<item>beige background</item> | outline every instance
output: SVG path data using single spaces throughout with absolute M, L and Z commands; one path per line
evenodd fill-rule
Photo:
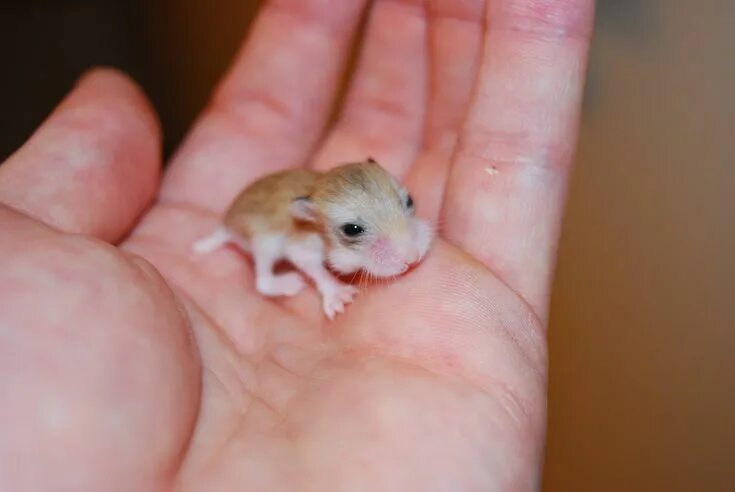
M 547 491 L 735 491 L 735 222 L 735 2 L 728 0 L 640 1 L 634 17 L 620 20 L 612 1 L 600 5 L 597 35 L 593 47 L 589 91 L 554 296 L 550 338 L 551 352 L 550 423 L 546 476 Z

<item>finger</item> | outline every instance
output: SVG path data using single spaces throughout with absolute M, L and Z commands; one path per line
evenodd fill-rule
M 326 2 L 322 0 L 270 0 L 260 14 L 250 37 L 228 75 L 214 95 L 213 101 L 173 161 L 162 191 L 163 200 L 180 201 L 217 210 L 224 209 L 244 184 L 265 173 L 303 164 L 322 132 L 353 33 L 359 20 L 364 0 L 344 0 L 337 2 Z
M 27 143 L 0 167 L 0 201 L 48 224 L 69 232 L 88 234 L 109 241 L 116 241 L 124 235 L 153 198 L 157 187 L 160 170 L 160 134 L 156 118 L 144 95 L 127 77 L 113 70 L 101 69 L 87 74 Z
M 426 10 L 423 0 L 377 0 L 371 12 L 364 48 L 358 67 L 345 101 L 345 106 L 335 127 L 314 161 L 315 168 L 324 169 L 344 162 L 361 161 L 369 157 L 375 158 L 389 170 L 397 175 L 403 174 L 414 160 L 420 147 L 425 106 L 427 78 L 426 65 Z
M 417 163 L 412 167 L 407 180 L 407 184 L 415 200 L 419 214 L 434 219 L 438 217 L 451 158 L 477 75 L 483 35 L 484 0 L 457 2 L 450 0 L 429 0 L 429 24 L 430 94 L 424 134 L 424 146 Z
M 460 245 L 490 267 L 533 306 L 541 317 L 545 318 L 568 172 L 575 142 L 594 7 L 592 0 L 495 0 L 490 2 L 487 11 L 487 32 L 479 80 L 451 173 L 445 212 L 445 232 L 448 239 Z

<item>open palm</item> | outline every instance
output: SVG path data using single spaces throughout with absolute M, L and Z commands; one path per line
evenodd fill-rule
M 15 490 L 526 490 L 538 487 L 545 426 L 546 357 L 545 319 L 567 174 L 573 148 L 592 13 L 592 0 L 403 0 L 377 0 L 372 6 L 361 59 L 336 126 L 324 134 L 324 126 L 364 1 L 273 0 L 265 6 L 242 53 L 159 184 L 159 130 L 144 97 L 125 77 L 109 70 L 88 74 L 31 140 L 0 169 L 0 280 L 0 490 Z M 255 294 L 250 262 L 233 249 L 198 258 L 190 253 L 192 242 L 211 231 L 225 207 L 242 186 L 264 173 L 305 164 L 319 168 L 373 156 L 408 184 L 421 214 L 438 221 L 440 238 L 418 269 L 390 284 L 365 287 L 345 314 L 327 323 L 313 288 L 292 299 L 269 300 Z

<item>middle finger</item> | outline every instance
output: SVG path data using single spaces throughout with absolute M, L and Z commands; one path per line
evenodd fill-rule
M 424 116 L 427 77 L 426 68 L 426 13 L 424 0 L 378 0 L 372 10 L 360 63 L 348 93 L 345 106 L 335 127 L 315 159 L 314 166 L 318 169 L 325 169 L 344 162 L 361 161 L 370 156 L 376 159 L 390 171 L 398 176 L 402 175 L 414 161 L 420 146 Z

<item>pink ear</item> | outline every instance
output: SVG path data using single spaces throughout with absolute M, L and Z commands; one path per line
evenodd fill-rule
M 304 221 L 313 222 L 317 221 L 317 211 L 312 201 L 307 197 L 301 197 L 294 200 L 291 204 L 291 214 L 295 219 Z

